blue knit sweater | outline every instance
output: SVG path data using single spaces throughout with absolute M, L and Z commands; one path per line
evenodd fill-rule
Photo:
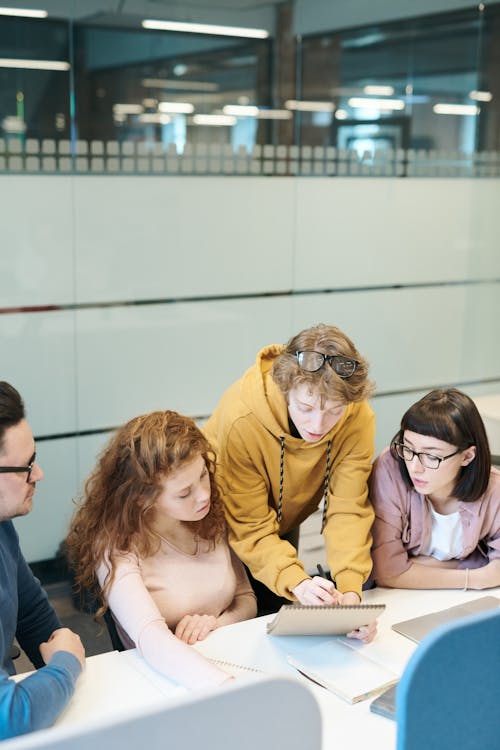
M 47 640 L 53 631 L 61 625 L 38 580 L 34 577 L 21 552 L 17 534 L 11 521 L 0 523 L 0 739 L 5 739 L 52 725 L 71 697 L 76 680 L 81 671 L 81 665 L 74 655 L 63 651 L 57 652 L 45 667 L 39 651 L 39 644 Z M 41 669 L 17 684 L 8 675 L 16 673 L 9 654 L 15 636 L 35 667 Z

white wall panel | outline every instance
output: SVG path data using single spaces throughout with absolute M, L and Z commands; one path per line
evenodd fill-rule
M 37 442 L 37 456 L 45 476 L 37 485 L 33 510 L 28 516 L 16 519 L 15 523 L 19 534 L 23 553 L 29 562 L 50 559 L 56 555 L 60 544 L 66 536 L 69 524 L 75 509 L 75 502 L 81 497 L 85 480 L 95 465 L 99 453 L 109 438 L 110 433 Z
M 500 213 L 493 207 L 500 204 L 500 180 L 477 181 L 465 179 L 338 179 L 318 178 L 313 180 L 299 178 L 296 182 L 297 189 L 295 289 L 316 289 L 463 280 L 469 278 L 489 278 L 500 275 L 500 255 L 496 250 L 500 233 Z
M 500 288 L 498 284 L 492 284 L 464 287 L 465 311 L 461 336 L 462 371 L 467 374 L 467 379 L 476 380 L 495 377 L 500 377 L 500 356 L 499 335 L 500 313 Z
M 73 302 L 73 238 L 72 181 L 70 177 L 18 176 L 0 176 L 0 195 L 2 222 L 1 228 L 2 248 L 0 255 L 0 307 L 14 307 L 64 304 Z
M 419 289 L 400 289 L 332 294 L 316 294 L 293 297 L 294 328 L 299 330 L 317 322 L 323 322 L 336 325 L 347 333 L 361 352 L 371 362 L 371 372 L 377 383 L 378 390 L 383 392 L 401 389 L 430 387 L 434 384 L 465 381 L 480 378 L 498 377 L 500 373 L 500 349 L 490 341 L 487 358 L 478 343 L 477 356 L 463 356 L 464 328 L 469 317 L 475 321 L 474 329 L 478 332 L 483 325 L 492 337 L 499 317 L 486 315 L 492 304 L 478 289 L 477 304 L 485 303 L 482 314 L 470 303 L 470 287 L 454 286 Z M 495 296 L 495 288 L 492 284 L 491 296 Z
M 77 268 L 77 295 L 80 302 L 236 294 L 291 289 L 291 250 L 293 243 L 293 205 L 294 183 L 288 179 L 201 177 L 116 177 L 80 177 L 75 183 Z
M 479 179 L 471 181 L 470 198 L 470 221 L 469 278 L 500 278 L 500 254 L 499 249 L 500 223 L 500 180 Z
M 371 404 L 376 416 L 376 425 L 375 456 L 377 456 L 390 442 L 398 430 L 402 416 L 408 408 L 426 394 L 428 390 L 419 391 L 417 390 L 409 393 L 400 394 L 389 396 L 382 396 L 373 398 Z
M 23 553 L 29 562 L 51 559 L 56 555 L 60 543 L 66 536 L 68 524 L 74 509 L 73 501 L 77 485 L 77 459 L 75 439 L 60 439 L 51 441 L 42 441 L 37 444 L 37 458 L 44 473 L 44 477 L 37 485 L 32 512 L 27 516 L 16 519 L 15 524 L 19 534 Z
M 77 313 L 78 363 L 78 399 L 81 429 L 108 427 L 119 424 L 137 414 L 156 409 L 171 408 L 193 416 L 209 414 L 224 390 L 254 362 L 257 351 L 265 344 L 284 341 L 290 336 L 291 302 L 289 297 L 264 299 L 252 299 L 82 310 Z
M 107 432 L 94 435 L 79 436 L 76 440 L 77 444 L 77 484 L 75 488 L 74 495 L 80 497 L 82 496 L 85 482 L 89 475 L 96 465 L 98 456 L 110 438 L 112 433 Z
M 1 379 L 10 382 L 18 389 L 25 401 L 30 422 L 35 433 L 40 435 L 57 434 L 74 431 L 76 427 L 76 408 L 74 338 L 74 311 L 53 311 L 36 313 L 21 313 L 0 315 Z

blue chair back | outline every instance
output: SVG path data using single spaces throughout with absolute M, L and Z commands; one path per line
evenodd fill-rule
M 439 627 L 422 641 L 410 660 L 398 685 L 396 701 L 397 736 L 397 750 L 477 750 L 481 748 L 500 748 L 500 610 L 496 609 L 475 614 Z

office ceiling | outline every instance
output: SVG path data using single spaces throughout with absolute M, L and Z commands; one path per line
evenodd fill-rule
M 200 14 L 242 14 L 266 11 L 289 0 L 185 0 L 181 2 L 173 0 L 31 0 L 9 0 L 9 7 L 41 9 L 47 10 L 50 16 L 55 16 L 59 18 L 69 18 L 84 19 L 102 16 L 127 17 L 142 17 L 175 18 L 194 19 Z

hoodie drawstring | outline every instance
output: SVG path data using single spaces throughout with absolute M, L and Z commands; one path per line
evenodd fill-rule
M 277 515 L 278 523 L 281 523 L 282 515 L 283 490 L 284 478 L 284 466 L 285 444 L 285 438 L 283 434 L 280 438 L 280 465 L 279 488 L 279 497 Z
M 330 470 L 331 452 L 332 441 L 330 439 L 327 444 L 326 463 L 324 486 L 323 501 L 323 507 L 321 527 L 321 532 L 322 534 L 326 523 L 327 510 L 328 504 L 328 491 Z
M 323 532 L 326 521 L 327 510 L 328 506 L 328 489 L 330 476 L 331 460 L 331 455 L 332 439 L 327 442 L 326 463 L 324 483 L 323 502 L 321 533 Z M 285 438 L 282 434 L 280 437 L 280 458 L 279 495 L 277 513 L 277 517 L 278 523 L 281 523 L 282 514 L 284 479 Z

